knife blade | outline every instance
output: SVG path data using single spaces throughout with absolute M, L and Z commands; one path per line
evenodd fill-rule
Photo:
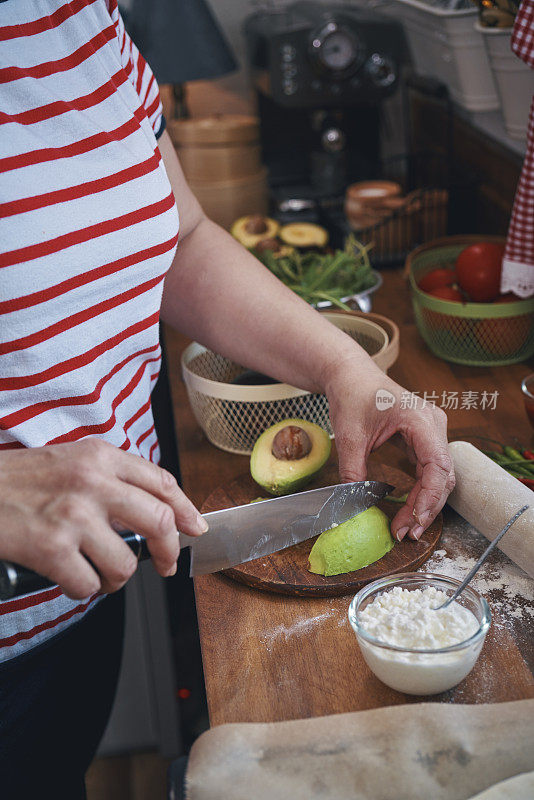
M 311 538 L 369 508 L 392 491 L 392 485 L 375 481 L 362 481 L 331 486 L 203 514 L 210 528 L 200 538 L 179 534 L 181 548 L 191 547 L 190 577 L 218 571 L 273 553 Z M 6 600 L 53 586 L 51 581 L 28 569 L 7 561 L 0 561 L 0 600 Z M 130 530 L 119 533 L 140 561 L 150 557 L 146 539 Z
M 335 485 L 203 514 L 210 527 L 199 539 L 180 535 L 181 546 L 191 546 L 191 566 L 190 573 L 193 577 L 226 569 L 251 560 L 268 555 L 311 538 L 365 510 L 381 499 L 394 488 L 388 484 L 375 481 L 365 481 Z

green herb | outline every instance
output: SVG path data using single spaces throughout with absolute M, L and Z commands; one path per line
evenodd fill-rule
M 254 255 L 279 279 L 307 302 L 314 304 L 322 300 L 326 300 L 336 306 L 346 310 L 351 310 L 341 299 L 364 291 L 375 285 L 376 277 L 373 273 L 368 254 L 369 247 L 361 245 L 351 234 L 347 239 L 344 250 L 338 250 L 331 254 L 323 254 L 315 252 L 300 253 L 296 251 L 280 257 L 268 250 L 259 253 L 253 250 Z

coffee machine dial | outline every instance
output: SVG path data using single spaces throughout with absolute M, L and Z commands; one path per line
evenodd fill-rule
M 386 88 L 391 86 L 397 81 L 398 75 L 398 68 L 394 61 L 386 55 L 378 53 L 373 53 L 367 62 L 365 68 L 368 76 L 374 85 L 381 88 Z
M 316 66 L 323 74 L 328 73 L 336 77 L 346 77 L 354 72 L 361 66 L 365 59 L 365 50 L 363 44 L 353 32 L 332 20 L 313 35 L 311 42 L 311 56 Z

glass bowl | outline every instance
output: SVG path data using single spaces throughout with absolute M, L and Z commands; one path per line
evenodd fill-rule
M 450 596 L 459 587 L 460 581 L 442 575 L 426 573 L 404 573 L 377 580 L 367 585 L 356 594 L 349 607 L 348 617 L 367 665 L 382 682 L 395 690 L 412 695 L 433 695 L 449 690 L 465 678 L 473 667 L 479 655 L 491 622 L 491 614 L 487 601 L 468 585 L 456 601 L 474 614 L 479 623 L 478 630 L 468 639 L 460 643 L 437 649 L 422 649 L 399 647 L 379 640 L 366 631 L 360 624 L 360 612 L 378 596 L 396 587 L 411 590 L 435 587 Z

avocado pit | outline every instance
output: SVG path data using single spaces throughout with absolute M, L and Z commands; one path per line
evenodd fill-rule
M 251 456 L 250 467 L 252 478 L 271 495 L 282 495 L 294 492 L 308 483 L 327 461 L 331 450 L 331 444 L 328 432 L 315 423 L 294 417 L 282 420 L 267 428 L 255 442 Z
M 252 234 L 260 234 L 265 233 L 268 229 L 267 220 L 263 216 L 259 214 L 255 214 L 250 216 L 245 225 L 245 232 Z
M 309 454 L 312 448 L 312 442 L 306 431 L 299 427 L 294 425 L 288 425 L 280 430 L 273 439 L 271 450 L 273 456 L 278 459 L 287 461 L 292 460 L 299 460 Z

